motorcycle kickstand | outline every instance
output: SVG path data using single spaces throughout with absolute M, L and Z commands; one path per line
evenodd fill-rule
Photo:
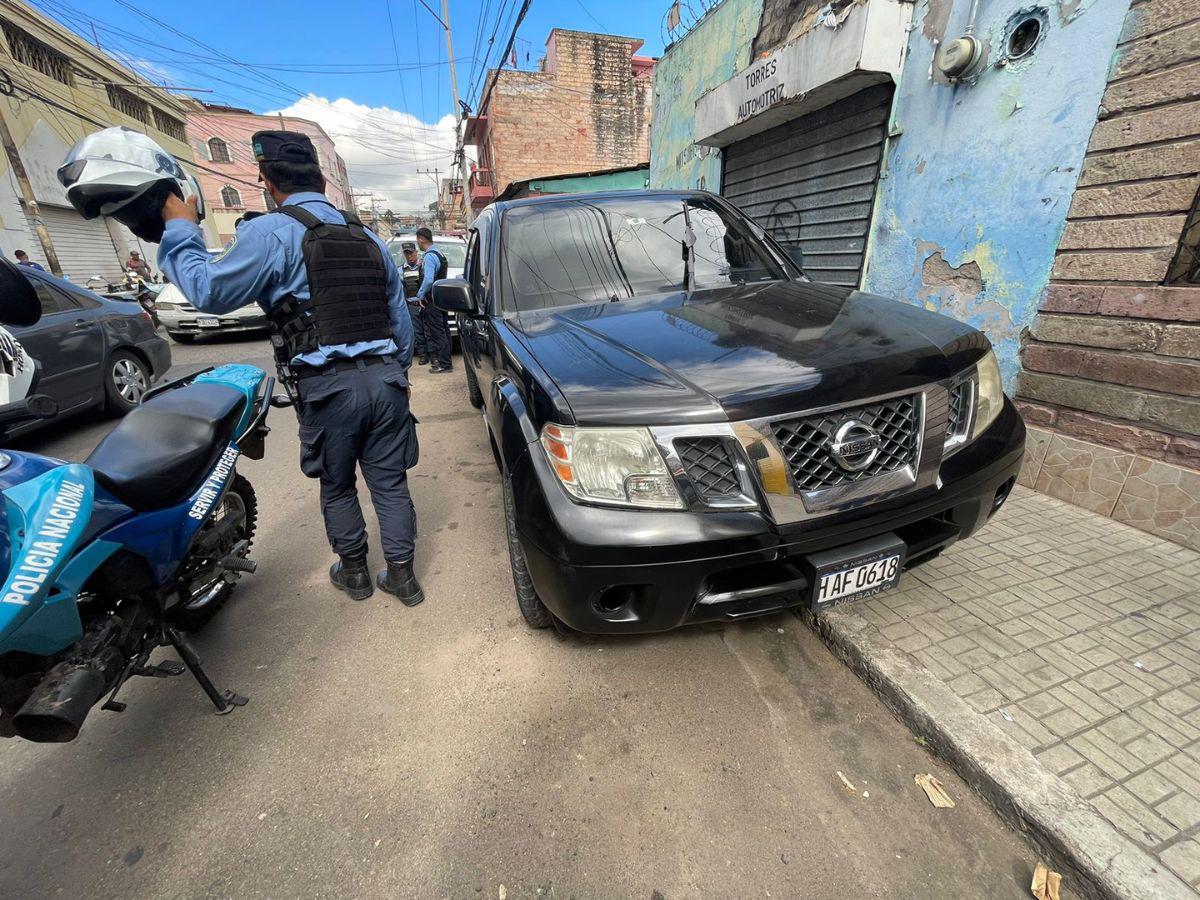
M 230 690 L 219 691 L 204 671 L 199 657 L 176 628 L 169 626 L 165 629 L 166 636 L 185 664 L 215 707 L 218 715 L 225 715 L 237 707 L 246 705 L 249 699 Z

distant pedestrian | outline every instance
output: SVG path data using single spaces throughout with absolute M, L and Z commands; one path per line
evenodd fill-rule
M 149 282 L 152 272 L 151 268 L 147 261 L 143 259 L 138 251 L 131 251 L 129 258 L 126 265 L 126 271 L 139 276 Z
M 418 290 L 422 279 L 420 260 L 416 244 L 412 242 L 403 242 L 402 247 L 404 261 L 401 271 L 404 287 L 406 301 L 413 328 L 413 347 L 414 361 L 419 365 L 428 365 L 430 361 L 426 345 L 424 320 L 420 303 L 417 297 Z
M 34 269 L 40 271 L 45 271 L 44 267 L 28 258 L 26 251 L 22 250 L 17 250 L 14 255 L 18 262 L 18 265 Z
M 451 340 L 446 313 L 435 306 L 432 297 L 433 284 L 446 278 L 448 269 L 448 260 L 434 244 L 432 231 L 425 226 L 416 231 L 417 243 L 424 255 L 422 265 L 423 276 L 417 295 L 422 312 L 426 350 L 433 363 L 429 371 L 434 375 L 452 372 L 451 353 Z

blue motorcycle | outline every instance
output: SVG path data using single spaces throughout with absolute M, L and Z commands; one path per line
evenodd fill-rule
M 82 465 L 10 449 L 0 453 L 0 496 L 7 528 L 0 530 L 0 557 L 7 575 L 0 593 L 0 736 L 19 736 L 38 743 L 74 740 L 93 706 L 121 712 L 120 690 L 131 676 L 169 677 L 190 671 L 220 714 L 245 704 L 247 698 L 215 687 L 183 635 L 204 626 L 227 600 L 240 576 L 256 569 L 248 555 L 255 532 L 258 505 L 251 484 L 235 470 L 239 457 L 263 458 L 269 408 L 290 405 L 286 397 L 273 397 L 274 380 L 252 365 L 223 365 L 157 387 L 109 433 Z M 54 415 L 54 401 L 41 395 L 0 407 L 0 430 Z M 152 652 L 171 646 L 183 661 L 148 662 Z

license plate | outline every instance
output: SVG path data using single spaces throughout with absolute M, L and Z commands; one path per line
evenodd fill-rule
M 198 317 L 197 322 L 198 327 L 203 328 L 220 328 L 220 322 L 217 317 Z
M 865 599 L 895 587 L 899 580 L 903 566 L 906 544 L 892 533 L 880 537 L 845 547 L 810 555 L 808 560 L 812 570 L 811 609 L 818 610 L 839 603 Z

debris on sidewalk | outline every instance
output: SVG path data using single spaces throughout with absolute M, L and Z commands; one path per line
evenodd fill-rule
M 848 791 L 857 795 L 858 791 L 854 784 L 850 782 L 844 774 L 840 771 L 836 771 L 836 774 Z
M 1031 886 L 1032 895 L 1039 900 L 1060 900 L 1060 889 L 1062 877 L 1059 873 L 1052 871 L 1043 863 L 1039 863 L 1034 870 Z
M 955 808 L 955 803 L 945 790 L 939 780 L 931 774 L 916 774 L 914 778 L 915 783 L 923 789 L 933 806 L 937 808 Z

